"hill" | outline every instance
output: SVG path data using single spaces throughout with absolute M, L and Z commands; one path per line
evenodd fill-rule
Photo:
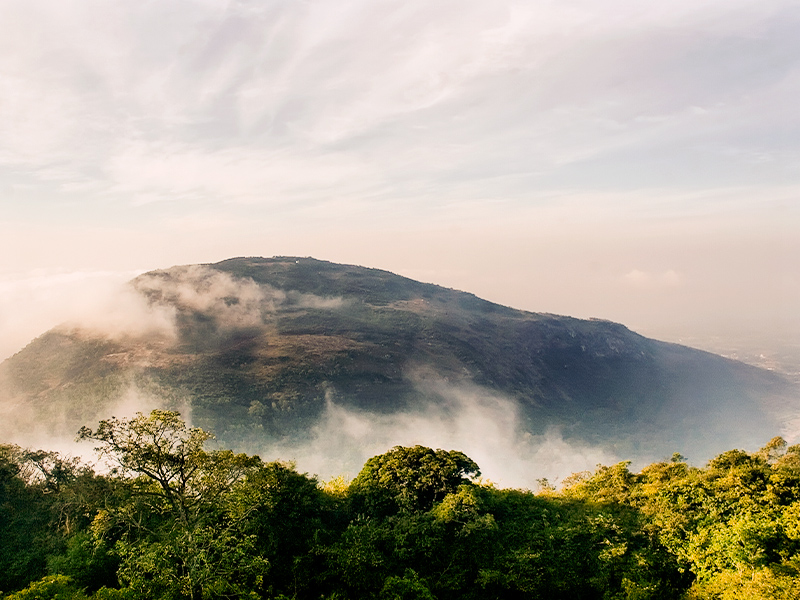
M 72 436 L 79 427 L 133 408 L 171 407 L 190 414 L 194 424 L 215 432 L 222 443 L 235 447 L 308 438 L 332 406 L 370 416 L 468 411 L 465 401 L 494 402 L 493 417 L 512 419 L 515 436 L 537 435 L 555 427 L 568 439 L 608 447 L 623 455 L 661 458 L 677 450 L 704 459 L 733 446 L 757 448 L 781 430 L 772 407 L 797 399 L 796 388 L 776 374 L 694 349 L 645 338 L 616 323 L 521 311 L 485 301 L 471 294 L 416 281 L 384 271 L 303 257 L 235 258 L 210 265 L 181 266 L 144 274 L 130 282 L 130 294 L 140 303 L 136 319 L 124 327 L 106 330 L 72 325 L 49 330 L 0 366 L 4 425 L 17 439 L 40 430 Z

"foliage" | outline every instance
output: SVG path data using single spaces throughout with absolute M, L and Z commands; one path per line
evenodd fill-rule
M 447 494 L 455 492 L 459 486 L 480 475 L 479 467 L 461 451 L 434 450 L 418 445 L 413 447 L 396 447 L 386 453 L 369 459 L 350 486 L 350 494 L 358 511 L 362 510 L 369 514 L 389 514 L 399 511 L 429 511 L 436 502 L 443 500 Z
M 0 551 L 0 589 L 19 589 L 47 574 L 48 555 L 63 550 L 64 534 L 70 530 L 76 510 L 73 488 L 79 478 L 74 461 L 59 458 L 55 453 L 31 452 L 12 445 L 0 445 Z M 81 477 L 90 476 L 85 472 L 81 472 Z
M 130 420 L 111 419 L 100 423 L 96 431 L 83 427 L 78 438 L 97 440 L 100 454 L 110 458 L 118 473 L 127 478 L 129 484 L 122 489 L 109 509 L 99 511 L 93 523 L 93 531 L 99 539 L 115 539 L 115 552 L 122 562 L 118 573 L 120 580 L 146 597 L 199 599 L 209 597 L 245 595 L 251 586 L 260 584 L 268 562 L 254 551 L 255 538 L 244 531 L 245 520 L 256 507 L 236 502 L 236 492 L 246 476 L 261 465 L 260 459 L 226 451 L 205 451 L 204 445 L 212 436 L 199 428 L 188 428 L 178 413 L 170 411 L 152 411 L 149 417 L 141 414 Z
M 103 477 L 70 458 L 11 446 L 0 446 L 0 585 L 9 592 L 4 599 L 102 600 L 246 598 L 250 599 L 507 600 L 534 598 L 612 600 L 770 600 L 800 597 L 800 448 L 775 437 L 759 452 L 727 451 L 702 468 L 689 466 L 680 454 L 633 473 L 627 461 L 571 477 L 560 491 L 546 484 L 540 492 L 501 489 L 475 481 L 479 466 L 462 452 L 399 446 L 369 460 L 349 486 L 343 479 L 323 484 L 283 462 L 263 463 L 258 457 L 205 448 L 211 434 L 188 426 L 176 412 L 154 411 L 148 415 L 103 421 L 96 430 L 82 429 L 81 438 L 95 441 L 114 469 Z
M 6 596 L 6 600 L 85 600 L 86 596 L 80 589 L 76 588 L 69 577 L 61 575 L 51 575 L 43 578 L 37 581 L 31 582 L 29 586 L 15 593 L 10 594 Z

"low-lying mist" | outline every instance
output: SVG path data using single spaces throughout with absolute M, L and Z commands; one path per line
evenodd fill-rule
M 325 408 L 319 420 L 302 440 L 277 442 L 250 436 L 247 442 L 232 445 L 233 449 L 259 455 L 265 460 L 293 461 L 298 469 L 326 480 L 339 476 L 349 479 L 356 475 L 368 458 L 382 453 L 397 445 L 419 445 L 463 451 L 481 467 L 482 478 L 504 487 L 537 489 L 542 478 L 556 485 L 572 473 L 594 469 L 597 464 L 611 464 L 621 459 L 608 449 L 567 441 L 556 428 L 551 428 L 541 435 L 532 435 L 521 428 L 518 406 L 514 401 L 466 382 L 454 384 L 429 373 L 417 379 L 420 390 L 429 399 L 423 408 L 407 412 L 384 414 L 357 410 L 337 403 L 332 393 L 327 395 Z M 96 463 L 101 471 L 103 467 L 88 444 L 79 444 L 65 427 L 39 426 L 19 412 L 1 428 L 4 443 L 14 443 L 24 447 L 53 450 Z M 193 422 L 190 403 L 150 396 L 133 385 L 109 407 L 108 415 L 99 415 L 85 424 L 94 427 L 99 419 L 112 417 L 127 418 L 159 408 L 177 409 L 188 423 Z M 223 439 L 215 443 L 218 447 L 228 447 Z
M 325 480 L 341 475 L 353 477 L 368 458 L 386 451 L 396 445 L 421 445 L 449 450 L 462 450 L 481 467 L 483 478 L 504 487 L 537 488 L 539 479 L 546 479 L 551 483 L 557 483 L 572 473 L 594 469 L 597 464 L 611 464 L 620 460 L 606 449 L 566 441 L 557 429 L 550 429 L 541 435 L 532 435 L 521 428 L 518 406 L 514 401 L 468 383 L 453 384 L 432 374 L 416 375 L 416 384 L 429 401 L 424 408 L 408 412 L 385 414 L 362 411 L 337 404 L 331 393 L 327 396 L 325 410 L 320 420 L 310 431 L 309 439 L 300 443 L 271 444 L 252 450 L 267 459 L 288 459 L 294 461 L 299 469 L 319 476 Z
M 48 413 L 46 422 L 40 419 L 36 409 L 16 401 L 12 398 L 3 398 L 0 404 L 0 444 L 9 443 L 32 449 L 40 449 L 59 452 L 67 456 L 79 456 L 85 461 L 94 463 L 98 460 L 89 444 L 79 444 L 76 440 L 77 433 L 75 413 L 82 408 L 77 406 L 69 415 L 60 407 L 54 407 Z M 94 429 L 100 420 L 115 417 L 122 419 L 134 417 L 138 413 L 148 414 L 155 409 L 177 410 L 188 424 L 192 422 L 192 412 L 191 405 L 186 398 L 166 398 L 154 395 L 141 390 L 133 383 L 124 388 L 120 394 L 111 399 L 101 415 L 85 412 L 79 422 Z M 97 465 L 101 470 L 103 465 Z
M 207 344 L 160 355 L 162 361 L 173 360 L 183 369 L 180 352 L 212 353 L 218 340 L 234 339 L 237 331 L 271 332 L 270 344 L 277 345 L 277 313 L 311 309 L 338 310 L 353 301 L 283 290 L 203 266 L 185 266 L 147 273 L 124 286 L 116 275 L 90 274 L 65 280 L 42 278 L 0 287 L 17 300 L 0 300 L 0 308 L 7 307 L 42 289 L 64 297 L 61 308 L 47 314 L 50 320 L 58 318 L 62 328 L 73 328 L 110 339 L 141 338 L 142 343 L 107 352 L 91 364 L 134 364 L 129 371 L 109 369 L 107 378 L 98 376 L 96 388 L 84 389 L 67 377 L 57 382 L 51 370 L 43 368 L 27 397 L 3 383 L 4 372 L 0 369 L 0 443 L 9 442 L 32 448 L 50 449 L 91 458 L 91 447 L 73 442 L 79 425 L 95 426 L 98 420 L 114 416 L 121 418 L 158 408 L 177 410 L 191 423 L 193 399 L 186 388 L 174 387 L 176 397 L 170 397 L 166 386 L 148 388 L 146 375 L 133 379 L 154 365 L 148 343 L 158 339 L 172 351 L 179 340 L 193 332 Z M 422 366 L 405 373 L 421 401 L 414 408 L 396 412 L 372 412 L 355 408 L 334 390 L 329 391 L 318 419 L 300 437 L 278 440 L 257 434 L 259 423 L 245 422 L 231 448 L 260 455 L 266 460 L 294 460 L 298 468 L 326 480 L 340 475 L 354 477 L 367 459 L 398 445 L 419 445 L 463 451 L 480 465 L 483 477 L 505 487 L 536 488 L 542 478 L 556 484 L 571 474 L 630 458 L 638 464 L 664 456 L 629 456 L 626 451 L 574 440 L 556 427 L 532 427 L 523 421 L 518 400 L 464 380 L 449 379 Z M 792 442 L 800 433 L 800 419 L 795 412 L 787 412 L 783 434 Z M 314 388 L 314 411 L 320 408 L 320 388 Z M 678 439 L 674 450 L 689 454 L 695 449 L 681 446 Z M 11 321 L 10 312 L 0 312 L 0 325 Z M 224 447 L 231 442 L 221 438 L 219 445 Z

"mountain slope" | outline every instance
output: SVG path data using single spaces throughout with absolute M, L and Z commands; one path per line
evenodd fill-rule
M 383 271 L 304 258 L 235 258 L 214 264 L 179 267 L 144 274 L 131 282 L 132 292 L 144 308 L 140 321 L 126 330 L 109 332 L 72 326 L 49 331 L 0 366 L 6 426 L 23 433 L 41 426 L 73 436 L 78 427 L 133 405 L 177 407 L 190 411 L 195 424 L 215 431 L 222 442 L 236 446 L 259 440 L 299 439 L 308 433 L 332 404 L 377 415 L 413 412 L 423 414 L 432 406 L 453 411 L 464 409 L 451 399 L 461 393 L 500 398 L 518 419 L 521 432 L 535 435 L 556 426 L 569 438 L 616 447 L 640 455 L 655 456 L 689 448 L 706 457 L 731 446 L 757 446 L 779 432 L 779 424 L 764 407 L 796 399 L 796 390 L 778 375 L 704 352 L 647 339 L 616 323 L 518 311 L 479 299 L 474 295 L 412 280 Z

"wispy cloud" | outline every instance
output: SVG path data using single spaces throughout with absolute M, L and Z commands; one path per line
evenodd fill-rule
M 10 0 L 0 6 L 0 250 L 16 274 L 40 266 L 96 271 L 211 261 L 242 254 L 298 254 L 431 274 L 428 278 L 521 307 L 615 318 L 637 324 L 689 312 L 724 301 L 730 316 L 747 309 L 794 320 L 784 307 L 796 304 L 796 286 L 780 283 L 796 270 L 799 183 L 800 7 L 792 0 L 722 0 L 643 3 L 636 0 L 497 1 L 345 0 L 333 3 L 230 0 L 162 0 L 158 2 Z M 666 307 L 653 286 L 671 269 L 680 277 L 667 296 L 678 303 Z M 771 298 L 753 300 L 757 289 L 770 291 Z
M 709 168 L 725 159 L 731 166 L 710 179 L 718 180 L 758 154 L 787 169 L 798 149 L 783 133 L 798 122 L 792 106 L 798 71 L 796 25 L 800 12 L 791 2 L 683 2 L 660 6 L 621 1 L 599 5 L 582 2 L 550 3 L 410 2 L 265 3 L 168 1 L 138 5 L 84 1 L 66 2 L 7 2 L 2 9 L 2 90 L 0 163 L 55 185 L 103 184 L 114 202 L 158 197 L 275 203 L 314 197 L 312 190 L 356 199 L 376 192 L 413 196 L 433 186 L 445 199 L 468 183 L 475 196 L 498 190 L 521 198 L 532 189 L 532 180 L 506 178 L 525 173 L 547 186 L 561 186 L 556 175 L 570 165 L 619 161 L 618 155 L 652 156 L 663 169 L 691 179 L 691 160 Z M 613 168 L 601 182 L 617 190 L 631 187 L 623 174 Z M 659 155 L 659 150 L 679 142 L 690 154 Z M 758 180 L 766 171 L 754 168 L 748 178 Z
M 147 323 L 155 325 L 147 315 L 148 311 L 146 304 L 124 286 L 125 281 L 134 276 L 135 272 L 90 271 L 68 272 L 38 270 L 31 272 L 0 274 L 0 331 L 4 332 L 0 339 L 0 360 L 6 358 L 52 327 L 69 322 L 79 322 L 89 326 L 102 324 L 104 329 L 118 331 L 125 328 L 125 323 L 140 328 Z
M 637 269 L 633 269 L 625 274 L 624 278 L 627 283 L 635 287 L 672 288 L 682 285 L 683 281 L 682 275 L 671 268 L 661 273 L 655 273 L 644 271 Z
M 474 385 L 450 383 L 429 374 L 424 382 L 420 381 L 420 392 L 430 399 L 430 403 L 415 411 L 389 414 L 375 414 L 341 406 L 330 397 L 320 420 L 310 431 L 310 440 L 262 445 L 255 443 L 251 449 L 267 458 L 295 459 L 299 468 L 329 479 L 338 475 L 355 476 L 368 458 L 386 451 L 396 445 L 422 445 L 438 448 L 462 450 L 479 464 L 485 478 L 502 486 L 536 488 L 538 479 L 545 478 L 556 484 L 574 472 L 594 469 L 598 463 L 610 464 L 619 459 L 609 449 L 565 440 L 559 431 L 552 429 L 541 435 L 532 435 L 524 431 L 519 416 L 519 407 L 514 401 Z

